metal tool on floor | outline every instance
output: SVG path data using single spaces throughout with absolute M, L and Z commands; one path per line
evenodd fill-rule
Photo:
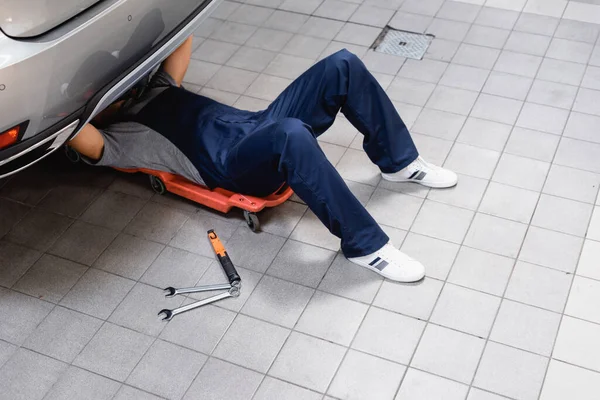
M 239 296 L 241 288 L 241 278 L 238 274 L 227 252 L 214 230 L 208 230 L 208 237 L 219 261 L 229 281 L 229 284 L 217 284 L 185 288 L 179 288 L 167 287 L 165 290 L 165 297 L 171 297 L 182 294 L 222 290 L 226 290 L 226 292 L 172 310 L 166 309 L 161 310 L 158 315 L 164 315 L 163 320 L 169 321 L 176 315 L 226 298 Z

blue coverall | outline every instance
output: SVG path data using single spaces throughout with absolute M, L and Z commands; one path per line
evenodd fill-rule
M 378 250 L 390 240 L 352 193 L 320 148 L 316 139 L 332 125 L 339 110 L 364 136 L 363 147 L 370 159 L 385 173 L 394 173 L 406 167 L 418 157 L 418 153 L 407 129 L 387 95 L 359 58 L 346 50 L 342 50 L 320 61 L 297 79 L 265 111 L 253 112 L 239 110 L 176 87 L 165 90 L 140 111 L 135 119 L 171 140 L 193 163 L 208 186 L 212 188 L 219 187 L 250 195 L 265 196 L 274 192 L 286 181 L 333 234 L 341 238 L 341 249 L 346 257 L 356 257 L 370 254 Z

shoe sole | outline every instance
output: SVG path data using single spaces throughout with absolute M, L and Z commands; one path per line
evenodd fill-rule
M 382 178 L 387 181 L 398 183 L 416 183 L 426 187 L 435 188 L 450 188 L 456 186 L 458 182 L 457 180 L 450 184 L 446 183 L 442 183 L 434 182 L 428 183 L 412 179 L 401 179 L 403 178 L 394 179 L 382 173 Z

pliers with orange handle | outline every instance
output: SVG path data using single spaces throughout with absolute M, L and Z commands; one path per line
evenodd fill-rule
M 175 289 L 177 288 L 169 287 L 164 289 L 166 298 L 181 294 L 223 290 L 227 290 L 226 292 L 172 310 L 166 309 L 161 310 L 158 315 L 165 315 L 162 319 L 167 321 L 172 319 L 176 315 L 226 298 L 239 296 L 241 288 L 241 279 L 236 270 L 235 267 L 223 245 L 214 230 L 208 230 L 208 237 L 219 261 L 230 283 Z

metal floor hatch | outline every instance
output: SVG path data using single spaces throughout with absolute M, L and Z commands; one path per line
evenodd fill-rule
M 427 34 L 398 30 L 394 29 L 390 27 L 386 27 L 374 44 L 374 51 L 414 59 L 421 60 L 435 36 L 431 34 Z

